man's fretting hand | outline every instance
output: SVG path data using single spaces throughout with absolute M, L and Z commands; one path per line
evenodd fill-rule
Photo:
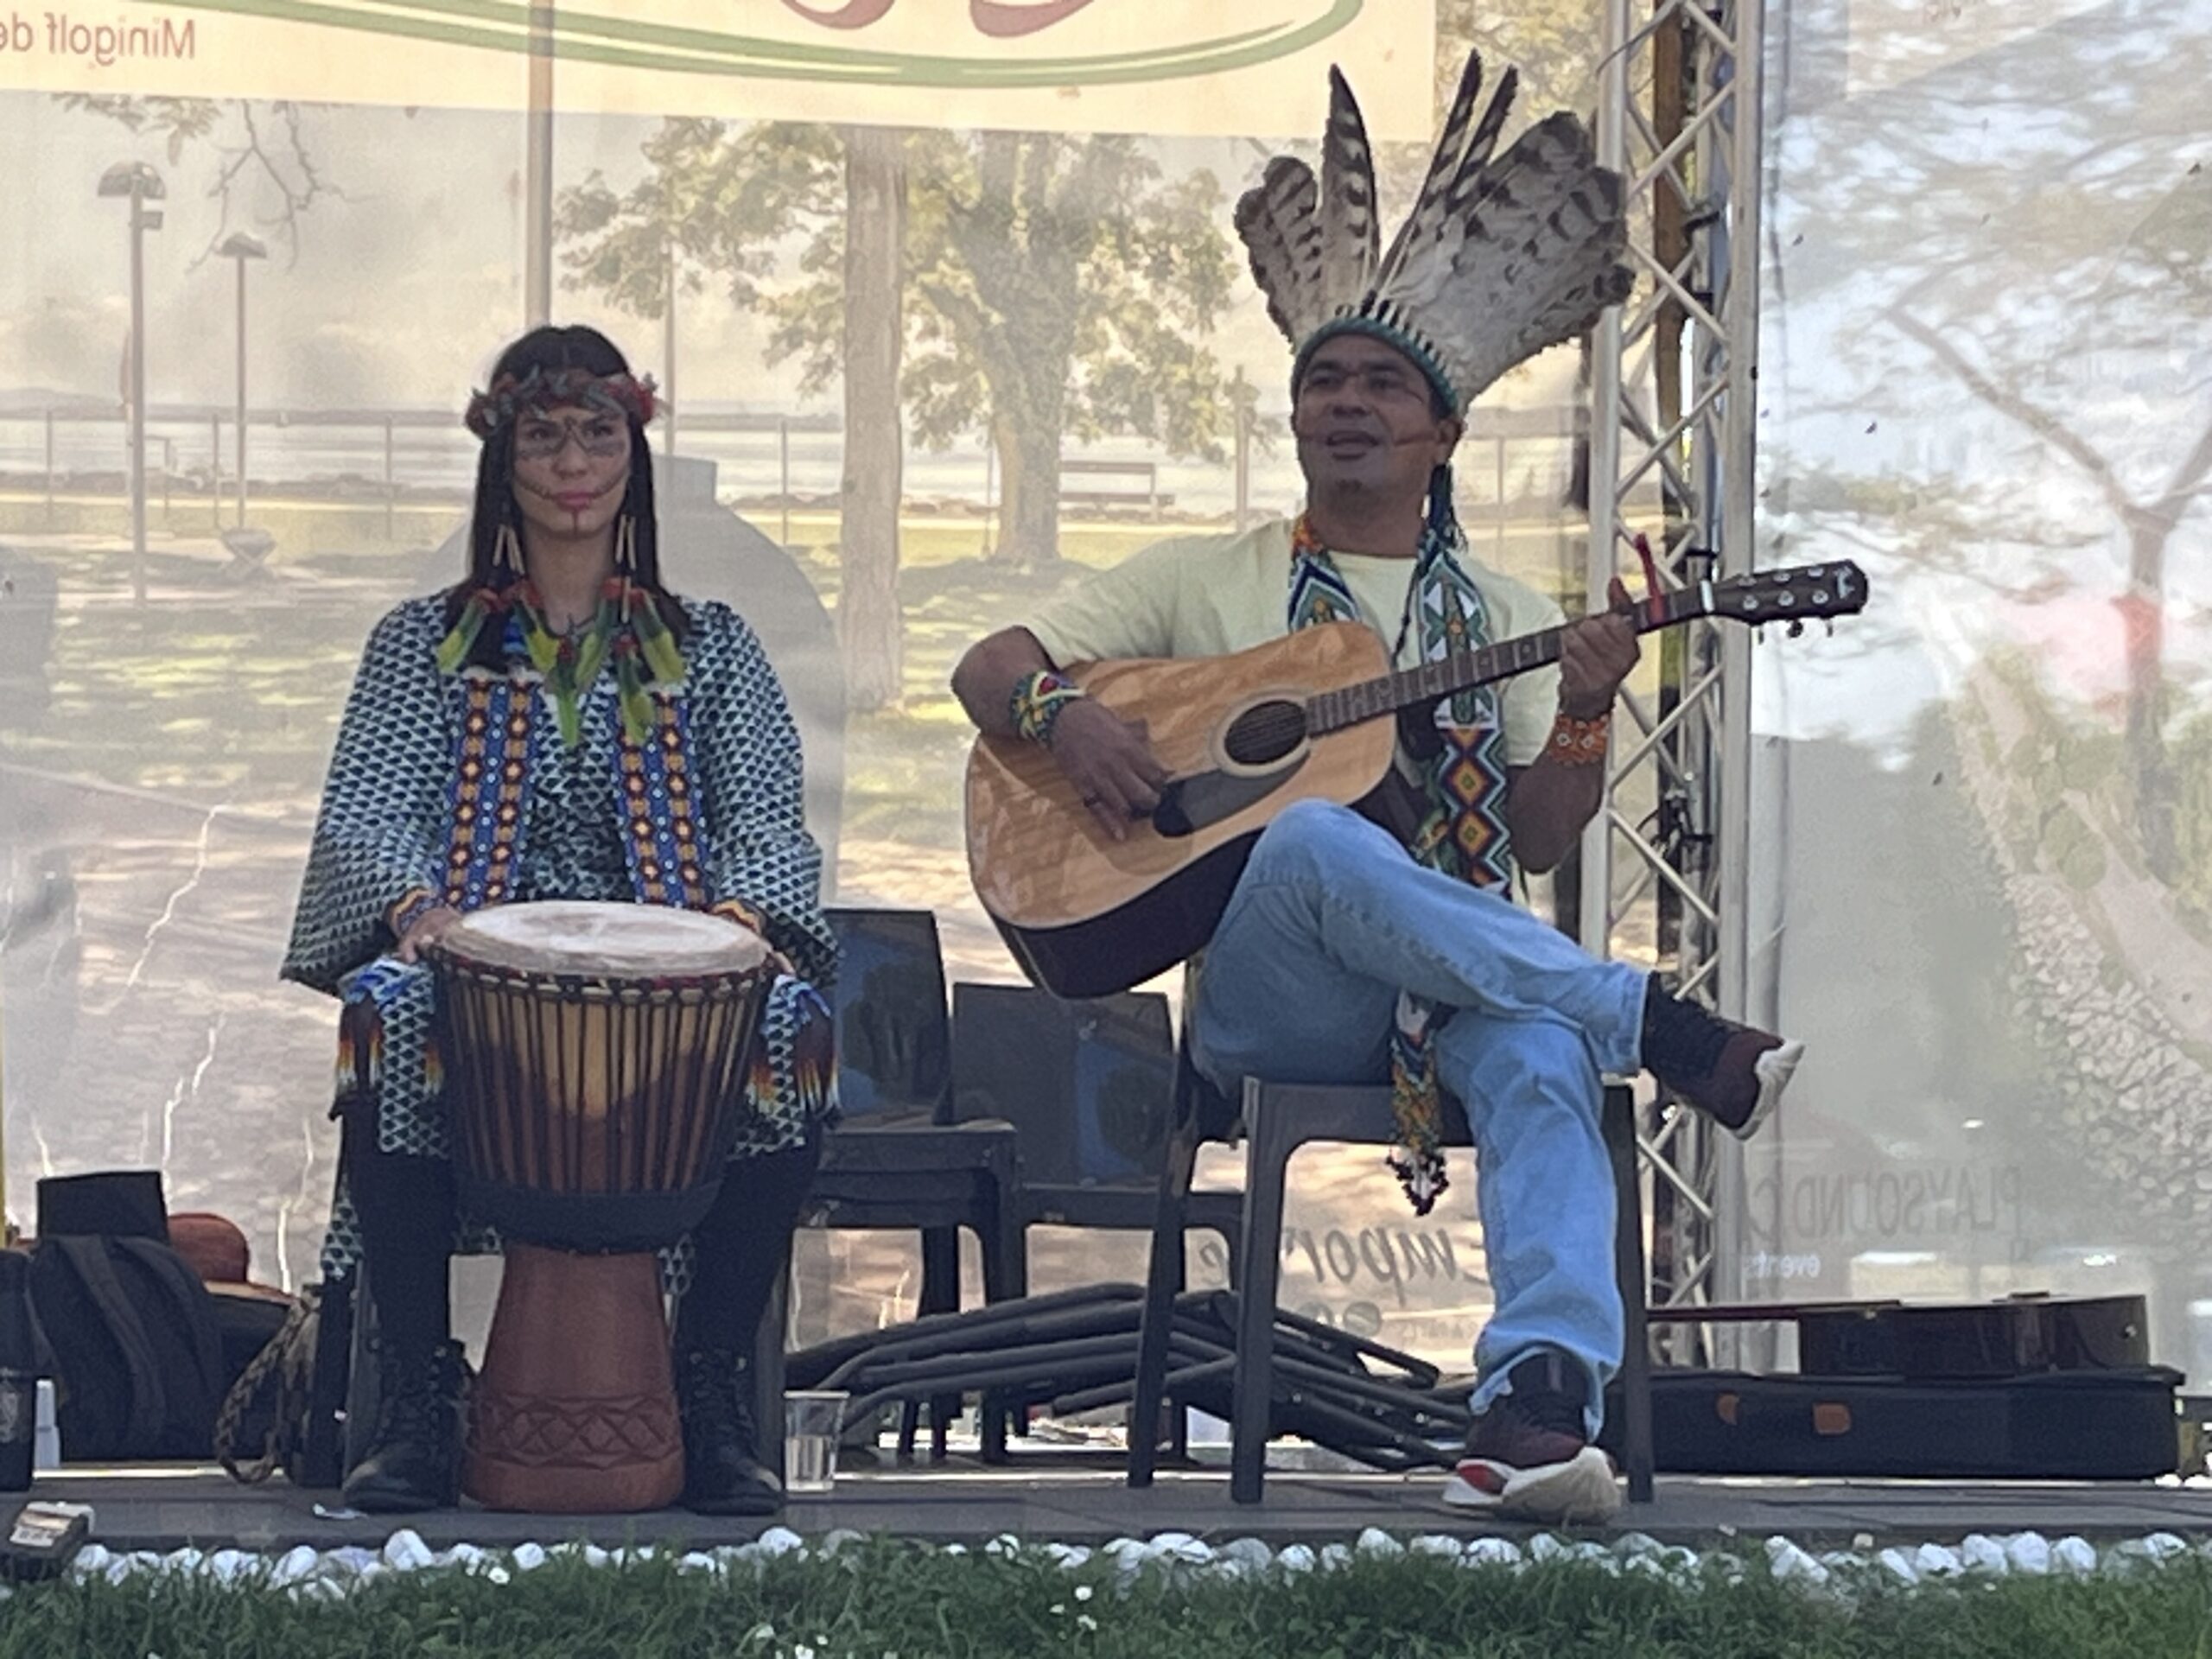
M 1591 720 L 1608 713 L 1622 685 L 1639 658 L 1641 644 L 1630 611 L 1633 602 L 1624 582 L 1617 576 L 1609 584 L 1608 599 L 1612 608 L 1581 619 L 1561 631 L 1558 705 L 1561 712 L 1574 719 Z

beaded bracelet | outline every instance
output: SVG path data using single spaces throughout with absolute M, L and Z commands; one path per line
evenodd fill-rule
M 1608 753 L 1610 710 L 1590 719 L 1579 719 L 1562 711 L 1556 716 L 1545 751 L 1558 764 L 1573 766 L 1599 765 L 1605 760 Z
M 1086 695 L 1076 683 L 1049 670 L 1039 670 L 1025 677 L 1014 689 L 1009 705 L 1010 718 L 1016 734 L 1027 741 L 1048 747 L 1058 715 L 1066 704 Z

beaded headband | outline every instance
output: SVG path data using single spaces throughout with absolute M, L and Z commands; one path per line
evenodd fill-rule
M 464 419 L 468 430 L 486 441 L 526 410 L 541 411 L 559 407 L 585 407 L 620 414 L 640 427 L 652 420 L 658 406 L 656 386 L 650 376 L 640 378 L 626 373 L 601 376 L 575 366 L 549 371 L 540 366 L 520 377 L 505 374 L 471 397 Z

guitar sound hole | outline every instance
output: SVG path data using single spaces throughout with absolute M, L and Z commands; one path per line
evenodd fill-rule
M 1257 704 L 1237 715 L 1224 734 L 1224 748 L 1231 761 L 1242 766 L 1263 766 L 1280 761 L 1296 749 L 1306 736 L 1305 711 L 1300 704 L 1287 700 L 1275 700 Z

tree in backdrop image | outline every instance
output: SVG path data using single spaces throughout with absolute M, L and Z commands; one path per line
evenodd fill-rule
M 798 361 L 807 394 L 842 380 L 847 416 L 840 620 L 852 706 L 867 710 L 896 701 L 901 683 L 897 517 L 902 421 L 932 450 L 980 434 L 992 445 L 1002 485 L 999 563 L 1033 570 L 1058 560 L 1063 442 L 1134 435 L 1176 455 L 1224 462 L 1233 416 L 1230 385 L 1205 340 L 1229 301 L 1236 270 L 1221 226 L 1223 188 L 1205 170 L 1171 178 L 1151 143 L 1129 137 L 914 131 L 772 123 L 734 130 L 712 121 L 670 121 L 645 144 L 646 177 L 624 194 L 596 175 L 563 194 L 558 219 L 572 276 L 638 315 L 660 316 L 671 292 L 668 249 L 697 260 L 769 323 L 772 362 Z M 779 269 L 772 251 L 796 240 L 791 270 Z
M 218 160 L 217 172 L 205 191 L 221 206 L 205 251 L 212 254 L 239 220 L 250 219 L 261 229 L 271 229 L 296 257 L 300 219 L 320 200 L 344 194 L 318 161 L 310 135 L 311 106 L 295 102 L 109 94 L 59 94 L 62 106 L 116 122 L 132 133 L 162 139 L 169 165 L 176 166 L 198 147 L 213 147 Z
M 2212 1188 L 2212 716 L 2202 639 L 2176 614 L 2204 603 L 2206 565 L 2186 532 L 2203 532 L 2211 469 L 2212 146 L 2195 69 L 2211 41 L 2202 20 L 2142 12 L 2023 26 L 1946 56 L 1941 37 L 1890 39 L 1838 0 L 1815 0 L 1796 13 L 1787 115 L 1768 151 L 1781 182 L 1767 228 L 1779 253 L 1780 327 L 1763 354 L 1762 398 L 1783 414 L 1761 437 L 1768 512 L 1789 515 L 1793 539 L 1883 556 L 1917 594 L 1891 618 L 1910 648 L 1943 664 L 1942 711 L 1978 861 L 1994 873 L 2012 939 L 2001 979 L 2005 1043 L 2037 1061 L 2047 1134 L 2100 1180 L 2070 1184 L 2099 1224 L 2168 1244 L 2193 1296 Z

